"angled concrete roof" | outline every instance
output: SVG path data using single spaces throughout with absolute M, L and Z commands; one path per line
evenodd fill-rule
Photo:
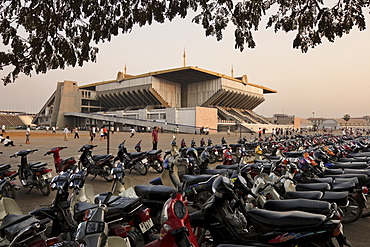
M 182 67 L 152 72 L 147 73 L 135 76 L 131 75 L 126 79 L 131 79 L 143 77 L 152 76 L 180 83 L 189 83 L 210 80 L 220 78 L 224 78 L 235 81 L 252 86 L 263 89 L 263 93 L 277 93 L 277 91 L 263 86 L 251 83 L 246 83 L 239 79 L 235 78 L 222 74 L 203 69 L 196 67 L 190 66 Z M 96 86 L 116 81 L 117 80 L 110 80 L 108 81 L 99 82 L 81 86 L 80 87 L 81 89 L 85 89 Z

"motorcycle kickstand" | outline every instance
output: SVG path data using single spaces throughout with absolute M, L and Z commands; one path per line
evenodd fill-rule
M 27 194 L 33 189 L 34 185 L 33 184 L 30 188 L 25 194 Z
M 95 176 L 89 181 L 92 181 L 96 178 L 97 174 L 95 174 Z

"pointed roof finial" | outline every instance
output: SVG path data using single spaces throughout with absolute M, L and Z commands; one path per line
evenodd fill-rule
M 128 74 L 127 73 L 127 69 L 126 64 L 125 62 L 124 71 L 124 75 Z
M 183 67 L 186 67 L 186 54 L 185 49 L 184 47 L 183 60 Z
M 233 66 L 232 64 L 231 73 L 231 77 L 234 78 L 234 73 Z

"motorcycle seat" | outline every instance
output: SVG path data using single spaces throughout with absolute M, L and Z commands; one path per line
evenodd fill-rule
M 297 184 L 296 187 L 296 191 L 327 191 L 331 190 L 331 188 L 330 184 L 326 183 L 305 183 L 303 184 Z
M 323 196 L 320 200 L 329 202 L 333 203 L 334 202 L 338 204 L 340 206 L 345 206 L 347 205 L 348 197 L 348 193 L 347 191 L 343 192 L 340 192 L 326 191 Z
M 14 225 L 27 220 L 28 219 L 32 217 L 36 222 L 36 219 L 31 215 L 29 214 L 25 215 L 7 214 L 2 221 L 2 223 L 0 229 L 1 231 L 6 228 L 10 226 Z
M 350 181 L 354 183 L 357 188 L 359 185 L 359 181 L 357 177 L 342 178 L 336 177 L 338 178 L 332 177 L 333 181 L 333 183 L 337 183 L 350 182 Z
M 368 176 L 365 174 L 334 174 L 336 175 L 332 174 L 334 175 L 326 175 L 326 176 L 334 178 L 336 180 L 338 178 L 357 178 L 360 185 L 364 185 L 368 183 Z
M 289 152 L 285 152 L 284 154 L 286 157 L 293 158 L 298 158 L 303 157 L 303 152 L 301 151 L 287 151 Z
M 70 158 L 61 159 L 60 164 L 63 165 L 72 161 L 74 161 L 75 164 L 76 162 L 76 161 L 74 157 L 68 157 Z
M 328 215 L 331 211 L 331 207 L 330 203 L 324 201 L 320 201 L 305 199 L 289 199 L 285 200 L 268 200 L 264 205 L 264 209 L 274 211 L 289 211 L 296 210 L 301 211 L 318 214 Z
M 370 152 L 361 152 L 357 153 L 351 153 L 346 156 L 350 157 L 370 157 Z
M 127 154 L 129 155 L 128 156 L 132 159 L 137 158 L 141 156 L 147 152 L 131 152 Z
M 243 146 L 241 145 L 243 144 L 229 144 L 229 147 L 234 151 Z
M 364 174 L 368 176 L 370 176 L 370 169 L 355 169 L 345 168 L 344 170 L 344 174 Z
M 147 154 L 148 155 L 155 155 L 155 156 L 161 153 L 163 151 L 161 150 L 150 150 L 152 151 L 148 151 Z
M 311 178 L 310 182 L 315 182 L 328 183 L 330 184 L 334 182 L 334 179 L 331 177 L 325 177 L 323 178 Z
M 216 169 L 225 169 L 232 170 L 236 170 L 238 166 L 238 164 L 234 164 L 236 165 L 218 165 L 217 164 Z M 240 165 L 241 168 L 245 166 L 247 164 L 242 164 L 244 165 Z
M 343 169 L 335 168 L 337 169 L 325 169 L 324 174 L 327 175 L 331 175 L 344 174 L 344 173 Z
M 176 189 L 172 187 L 160 185 L 137 185 L 134 187 L 136 195 L 143 198 L 143 199 L 147 199 L 161 201 L 165 201 L 170 198 L 171 195 L 176 192 Z
M 306 199 L 318 200 L 321 199 L 323 196 L 323 192 L 319 191 L 287 191 L 284 195 L 284 199 L 299 199 L 297 198 Z
M 342 168 L 359 169 L 364 169 L 369 167 L 369 164 L 365 162 L 348 163 L 344 163 L 346 162 L 342 163 L 334 163 L 332 164 L 332 168 Z
M 353 191 L 356 186 L 354 182 L 353 181 L 350 181 L 346 182 L 341 182 L 333 183 L 331 184 L 332 190 L 333 191 L 349 191 L 349 192 Z
M 29 168 L 30 167 L 34 165 L 40 164 L 42 162 L 31 162 L 29 163 L 28 164 Z
M 210 179 L 214 175 L 203 174 L 201 175 L 183 175 L 183 180 L 186 181 L 186 186 L 189 186 L 197 183 L 204 182 L 205 182 Z
M 252 221 L 253 226 L 255 226 L 254 222 L 258 223 L 256 225 L 262 224 L 269 227 L 276 228 L 285 228 L 283 229 L 291 228 L 316 226 L 322 223 L 326 220 L 326 216 L 318 214 L 314 214 L 300 211 L 296 211 L 278 212 L 261 209 L 252 209 L 246 213 Z
M 46 164 L 48 163 L 44 163 L 38 162 L 38 163 L 30 165 L 30 169 L 37 169 L 42 168 L 48 165 Z
M 2 172 L 11 168 L 11 165 L 9 164 L 1 164 L 0 167 L 0 172 Z
M 113 155 L 110 154 L 106 154 L 102 155 L 93 155 L 92 157 L 94 161 L 99 161 L 100 160 L 109 158 L 109 157 Z
M 339 163 L 347 162 L 352 163 L 362 162 L 366 162 L 370 161 L 370 156 L 369 158 L 355 157 L 353 158 L 341 158 L 338 160 L 338 164 Z
M 205 173 L 203 174 L 215 175 L 220 174 L 228 176 L 233 174 L 232 173 L 235 171 L 231 169 L 206 169 Z

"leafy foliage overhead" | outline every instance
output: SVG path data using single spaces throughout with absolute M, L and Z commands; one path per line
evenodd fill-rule
M 84 62 L 91 61 L 95 62 L 98 51 L 96 45 L 100 42 L 110 41 L 112 37 L 129 32 L 133 29 L 134 25 L 142 26 L 151 24 L 155 21 L 161 23 L 178 17 L 185 18 L 189 11 L 196 13 L 193 22 L 200 24 L 205 30 L 206 36 L 213 35 L 218 40 L 223 39 L 223 32 L 228 25 L 232 25 L 235 29 L 235 48 L 242 51 L 245 47 L 252 48 L 256 46 L 252 33 L 258 30 L 261 20 L 268 12 L 272 13 L 267 19 L 266 28 L 271 28 L 275 31 L 295 32 L 296 36 L 293 42 L 293 47 L 305 52 L 321 43 L 324 37 L 333 43 L 335 38 L 348 34 L 354 26 L 363 31 L 366 27 L 365 22 L 364 11 L 369 9 L 369 0 L 346 0 L 328 1 L 326 5 L 323 0 L 246 0 L 242 1 L 230 0 L 52 0 L 3 0 L 0 4 L 0 37 L 6 51 L 0 51 L 0 71 L 8 66 L 12 66 L 12 72 L 2 78 L 5 85 L 14 81 L 20 73 L 30 76 L 33 71 L 37 73 L 45 73 L 49 70 L 79 65 L 83 66 Z

